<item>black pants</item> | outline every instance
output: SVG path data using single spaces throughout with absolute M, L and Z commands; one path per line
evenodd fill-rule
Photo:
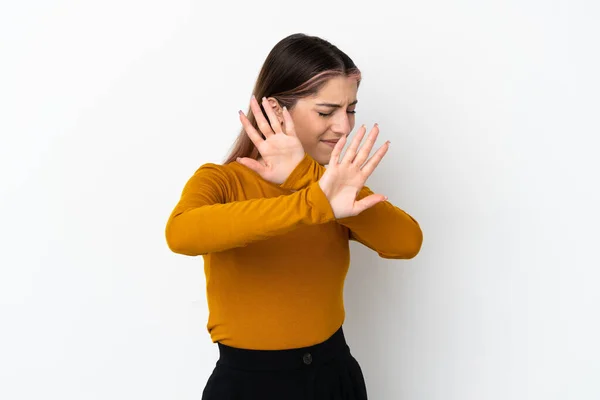
M 308 347 L 283 350 L 251 350 L 235 348 L 218 343 L 220 356 L 203 392 L 202 400 L 363 400 L 367 399 L 366 386 L 362 372 L 357 360 L 353 357 L 345 340 L 342 327 L 324 342 Z

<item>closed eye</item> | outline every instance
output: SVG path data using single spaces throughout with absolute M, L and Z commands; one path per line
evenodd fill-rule
M 332 115 L 332 113 L 326 114 L 327 113 L 322 113 L 318 112 L 319 116 L 324 117 L 326 117 Z M 356 114 L 356 111 L 347 111 L 347 113 L 352 114 Z

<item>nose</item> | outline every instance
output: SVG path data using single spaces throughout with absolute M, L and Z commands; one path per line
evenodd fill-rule
M 342 136 L 348 136 L 352 128 L 352 125 L 350 120 L 350 116 L 346 113 L 340 114 L 333 120 L 333 124 L 331 128 L 332 131 L 341 137 Z

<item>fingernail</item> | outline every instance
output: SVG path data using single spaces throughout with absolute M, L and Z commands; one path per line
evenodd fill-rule
M 378 123 L 375 123 L 375 126 L 378 127 Z
M 238 112 L 241 116 L 242 114 L 242 110 L 238 110 Z
M 262 100 L 265 101 L 268 99 L 265 97 L 263 97 Z
M 255 99 L 255 95 L 253 94 L 252 93 L 251 100 L 254 99 Z
M 386 196 L 384 196 L 384 200 L 387 201 L 388 199 L 388 197 Z

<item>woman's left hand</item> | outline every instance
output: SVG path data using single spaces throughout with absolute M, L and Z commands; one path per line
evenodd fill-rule
M 260 129 L 264 136 L 264 139 L 252 125 L 243 112 L 239 112 L 241 121 L 247 134 L 257 148 L 261 156 L 262 160 L 257 160 L 247 157 L 239 158 L 235 160 L 258 173 L 263 179 L 276 184 L 282 184 L 305 156 L 305 152 L 301 143 L 296 134 L 292 118 L 285 107 L 283 111 L 284 126 L 285 132 L 267 99 L 263 98 L 263 106 L 269 118 L 270 124 L 265 118 L 256 100 L 253 95 L 251 102 L 251 108 Z

